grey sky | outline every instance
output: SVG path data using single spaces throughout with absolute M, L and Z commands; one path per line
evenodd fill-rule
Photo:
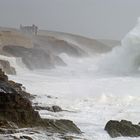
M 137 17 L 140 17 L 140 0 L 0 0 L 0 26 L 18 27 L 20 23 L 27 25 L 29 25 L 33 23 L 38 25 L 41 29 L 55 30 L 64 32 L 68 32 L 82 35 L 94 38 L 94 37 L 99 38 L 108 38 L 119 39 L 123 37 L 136 23 Z

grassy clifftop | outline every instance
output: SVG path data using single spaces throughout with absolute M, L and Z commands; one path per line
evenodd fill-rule
M 0 46 L 2 46 L 2 47 L 6 45 L 12 45 L 23 46 L 29 48 L 33 47 L 33 45 L 32 40 L 28 37 L 19 32 L 13 31 L 0 31 Z

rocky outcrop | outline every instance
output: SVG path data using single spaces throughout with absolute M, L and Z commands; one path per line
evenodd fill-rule
M 4 60 L 0 60 L 0 68 L 8 74 L 15 75 L 16 73 L 16 71 L 14 67 L 10 66 L 10 63 L 8 61 Z
M 18 128 L 17 125 L 16 125 L 12 122 L 5 120 L 0 120 L 0 127 L 2 131 L 2 128 L 7 128 L 11 129 L 12 128 L 16 128 L 14 129 Z
M 34 99 L 35 98 L 34 95 L 29 94 L 31 93 L 26 92 L 26 88 L 20 83 L 17 83 L 11 80 L 9 80 L 8 83 L 14 90 L 16 90 L 17 93 L 21 95 L 22 95 L 22 97 L 30 99 Z
M 28 68 L 32 70 L 35 69 L 53 68 L 54 66 L 54 64 L 51 58 L 51 56 L 52 55 L 48 54 L 42 50 L 41 49 L 31 48 L 26 48 L 22 46 L 5 46 L 4 45 L 3 50 L 6 52 L 16 57 L 21 57 L 23 62 L 27 67 Z
M 105 129 L 112 138 L 123 136 L 128 137 L 139 137 L 140 135 L 140 126 L 138 125 L 131 124 L 133 123 L 131 122 L 126 120 L 122 120 L 119 122 L 120 121 L 111 120 L 108 122 L 107 123 L 105 127 Z
M 55 105 L 53 106 L 52 106 L 48 107 L 50 106 L 45 107 L 39 106 L 34 106 L 34 109 L 39 110 L 47 110 L 53 112 L 59 112 L 63 111 L 61 107 Z
M 27 136 L 20 136 L 20 139 L 27 140 L 33 140 L 31 137 Z
M 19 126 L 20 127 L 31 126 L 36 123 L 35 122 L 39 121 L 40 117 L 38 113 L 39 112 L 34 111 L 32 107 L 31 102 L 26 98 L 25 98 L 21 95 L 16 92 L 13 88 L 9 87 L 9 85 L 5 83 L 1 83 L 3 82 L 1 80 L 0 89 L 1 89 L 0 96 L 0 119 L 3 120 L 7 120 L 13 122 Z
M 30 127 L 38 127 L 43 129 L 49 132 L 54 133 L 63 133 L 61 134 L 68 133 L 75 133 L 80 134 L 81 132 L 79 128 L 71 121 L 67 120 L 60 120 L 42 119 L 37 111 L 35 111 L 30 100 L 27 98 L 31 97 L 29 95 L 29 93 L 26 93 L 25 88 L 20 84 L 13 81 L 9 81 L 7 76 L 0 69 L 0 133 L 4 134 L 8 133 L 9 134 L 15 133 L 17 132 L 17 128 Z M 51 107 L 54 111 L 58 111 L 61 109 L 56 106 Z
M 66 133 L 72 133 L 81 134 L 81 131 L 72 121 L 68 120 L 62 120 L 64 119 L 60 120 L 48 119 L 44 119 L 40 121 L 39 124 L 40 125 L 44 128 L 46 128 L 48 132 L 57 133 L 63 133 L 61 134 Z

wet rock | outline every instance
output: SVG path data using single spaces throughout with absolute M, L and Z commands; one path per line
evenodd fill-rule
M 25 127 L 33 125 L 34 123 L 40 119 L 40 117 L 38 113 L 39 112 L 34 111 L 31 105 L 31 103 L 28 99 L 21 96 L 20 94 L 16 93 L 8 93 L 0 92 L 0 117 L 3 119 L 5 119 L 13 122 L 19 126 L 22 127 L 26 126 Z
M 54 105 L 56 106 L 52 106 L 50 109 L 54 112 L 58 112 L 63 111 L 61 107 Z
M 71 121 L 67 120 L 56 120 L 46 119 L 42 119 L 37 111 L 35 111 L 30 100 L 26 97 L 28 96 L 23 94 L 22 84 L 16 83 L 12 81 L 8 81 L 8 77 L 0 70 L 0 133 L 3 134 L 11 134 L 19 132 L 17 131 L 19 130 L 15 128 L 35 127 L 41 128 L 49 132 L 54 133 L 77 133 L 77 134 L 81 133 L 80 129 Z M 52 106 L 51 109 L 56 112 L 61 110 L 61 108 L 57 106 Z
M 17 83 L 11 80 L 8 81 L 8 82 L 11 87 L 15 90 L 16 90 L 16 92 L 20 94 L 24 97 L 30 99 L 34 99 L 35 97 L 29 93 L 25 91 L 27 90 L 26 89 L 21 83 Z
M 51 98 L 50 99 L 54 97 L 51 97 L 53 96 L 47 95 L 47 98 Z
M 68 120 L 62 120 L 64 119 L 60 120 L 48 119 L 44 119 L 40 121 L 40 125 L 44 128 L 45 128 L 49 131 L 47 132 L 58 133 L 64 133 L 62 134 L 67 133 L 74 133 L 79 134 L 83 133 L 81 131 L 72 121 Z
M 73 137 L 69 136 L 70 137 L 66 136 L 68 137 L 63 137 L 64 140 L 73 140 Z
M 64 140 L 76 140 L 74 139 L 79 140 L 87 140 L 87 139 L 75 136 L 62 136 L 61 138 Z
M 3 122 L 4 120 L 9 121 L 14 123 L 18 126 L 21 127 L 34 125 L 33 124 L 40 119 L 38 112 L 34 111 L 34 110 L 30 101 L 26 98 L 25 97 L 22 93 L 23 90 L 22 90 L 21 86 L 22 85 L 17 83 L 19 89 L 17 90 L 13 83 L 15 82 L 8 81 L 8 77 L 3 73 L 5 72 L 0 71 L 0 121 Z M 16 83 L 15 84 L 16 86 Z
M 123 136 L 130 137 L 136 137 L 140 136 L 140 126 L 138 125 L 131 124 L 133 123 L 131 122 L 126 120 L 122 120 L 119 122 L 120 121 L 111 120 L 108 122 L 107 123 L 105 127 L 105 129 L 112 138 Z
M 29 140 L 33 140 L 31 137 L 27 136 L 20 136 L 20 139 L 23 139 L 26 140 L 24 139 Z
M 19 140 L 21 139 L 15 136 L 12 136 L 11 134 L 10 138 L 13 138 L 15 140 Z
M 18 127 L 15 123 L 5 120 L 0 120 L 0 128 L 8 128 L 17 129 Z
M 52 99 L 58 99 L 58 97 L 54 97 L 50 95 L 45 95 L 47 98 Z
M 16 130 L 14 129 L 8 129 L 0 128 L 0 134 L 12 134 L 16 133 Z
M 34 106 L 34 109 L 39 110 L 47 110 L 53 112 L 59 112 L 63 111 L 61 107 L 54 105 L 56 106 L 46 107 L 38 106 Z

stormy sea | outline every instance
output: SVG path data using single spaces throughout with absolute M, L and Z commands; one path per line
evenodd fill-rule
M 55 105 L 60 107 L 64 110 L 60 112 L 51 112 L 47 110 L 39 110 L 39 114 L 40 114 L 42 118 L 59 119 L 66 119 L 71 120 L 80 128 L 83 133 L 80 135 L 73 134 L 77 139 L 90 140 L 110 140 L 112 139 L 104 129 L 106 123 L 110 120 L 122 120 L 122 119 L 131 121 L 137 125 L 140 121 L 139 117 L 140 111 L 139 109 L 140 105 L 140 38 L 140 22 L 138 22 L 135 28 L 130 31 L 124 38 L 118 46 L 113 46 L 110 50 L 106 51 L 102 51 L 103 48 L 97 49 L 99 50 L 94 49 L 94 53 L 91 53 L 89 49 L 86 50 L 90 55 L 82 57 L 77 57 L 71 56 L 64 52 L 60 53 L 59 56 L 64 62 L 67 66 L 55 66 L 55 68 L 45 69 L 41 69 L 29 70 L 21 60 L 19 57 L 12 57 L 1 55 L 0 58 L 9 61 L 11 65 L 16 69 L 17 75 L 8 75 L 10 79 L 23 84 L 28 92 L 36 96 L 32 101 L 34 105 L 36 104 L 43 107 Z M 43 130 L 42 132 L 33 134 L 25 134 L 29 136 L 35 140 L 41 139 L 42 140 L 54 140 L 61 139 L 55 134 L 48 138 Z M 68 37 L 62 34 L 61 39 L 66 40 L 76 45 L 82 45 L 77 43 L 81 42 Z M 136 140 L 140 139 L 140 138 L 122 137 L 118 137 L 113 140 Z M 18 137 L 23 134 L 19 132 L 20 133 L 12 134 Z

